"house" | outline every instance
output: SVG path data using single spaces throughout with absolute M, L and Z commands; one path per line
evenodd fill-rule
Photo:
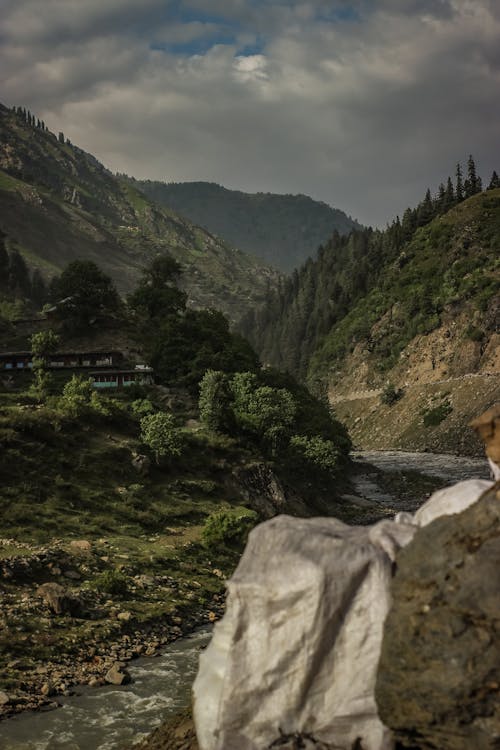
M 154 384 L 154 373 L 153 368 L 143 365 L 138 365 L 134 368 L 96 371 L 88 373 L 94 388 L 99 389 L 129 387 L 135 385 L 150 385 Z
M 78 369 L 100 367 L 108 367 L 122 364 L 124 358 L 122 352 L 107 350 L 108 351 L 60 352 L 50 354 L 47 359 L 47 369 Z M 0 370 L 16 370 L 31 369 L 33 365 L 33 356 L 31 352 L 27 351 L 21 351 L 17 352 L 8 352 L 0 353 Z

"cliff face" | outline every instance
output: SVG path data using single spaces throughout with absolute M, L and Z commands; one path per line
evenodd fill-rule
M 450 313 L 444 314 L 442 324 L 429 334 L 416 336 L 403 351 L 396 366 L 386 373 L 377 373 L 375 357 L 360 343 L 348 357 L 342 369 L 333 376 L 328 389 L 329 400 L 338 418 L 345 423 L 356 446 L 365 449 L 382 450 L 393 449 L 457 453 L 465 455 L 482 455 L 482 445 L 464 427 L 472 418 L 500 400 L 500 336 L 496 329 L 486 332 L 482 341 L 475 341 L 464 335 L 471 321 L 471 313 L 465 310 L 454 316 Z M 386 395 L 389 382 L 396 396 L 390 404 Z

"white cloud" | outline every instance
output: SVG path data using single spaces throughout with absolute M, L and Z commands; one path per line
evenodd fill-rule
M 252 0 L 183 0 L 184 17 L 170 13 L 166 0 L 98 0 L 44 0 L 44 13 L 37 16 L 35 0 L 7 3 L 1 42 L 1 60 L 7 104 L 24 104 L 112 168 L 142 177 L 172 180 L 208 179 L 241 189 L 304 192 L 344 208 L 364 221 L 381 223 L 420 198 L 428 184 L 433 187 L 454 168 L 455 161 L 473 151 L 484 171 L 497 167 L 497 137 L 500 114 L 500 14 L 495 0 L 397 0 L 341 2 L 256 2 Z M 172 48 L 202 41 L 206 48 L 196 54 L 173 55 Z M 240 48 L 258 43 L 262 46 L 245 57 Z M 166 51 L 154 49 L 165 43 Z

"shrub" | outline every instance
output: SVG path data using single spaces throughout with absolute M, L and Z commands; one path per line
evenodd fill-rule
M 235 510 L 221 510 L 209 515 L 202 530 L 201 539 L 204 546 L 210 549 L 217 549 L 222 545 L 231 548 L 240 548 L 245 544 L 250 530 L 256 525 L 258 518 L 257 514 L 253 511 L 243 508 L 239 508 Z
M 200 383 L 199 407 L 200 419 L 208 428 L 214 431 L 225 431 L 230 429 L 232 423 L 231 400 L 231 395 L 228 378 L 223 371 L 207 370 Z
M 388 383 L 384 389 L 381 395 L 380 399 L 382 403 L 391 406 L 400 399 L 403 395 L 403 389 L 396 389 L 392 383 Z
M 155 456 L 157 465 L 162 457 L 172 458 L 181 454 L 183 447 L 183 439 L 181 431 L 175 424 L 175 420 L 172 414 L 164 412 L 157 412 L 157 413 L 145 416 L 140 420 L 141 430 L 141 441 L 152 450 Z
M 62 396 L 59 400 L 59 407 L 66 415 L 76 418 L 82 415 L 91 409 L 91 401 L 93 392 L 93 387 L 91 381 L 82 376 L 73 375 L 71 379 L 64 385 Z
M 339 467 L 340 452 L 336 446 L 331 440 L 325 439 L 319 436 L 313 436 L 293 435 L 290 441 L 290 447 L 295 455 L 298 455 L 304 461 L 323 471 L 330 473 L 334 473 Z
M 96 576 L 93 582 L 94 588 L 103 593 L 120 596 L 124 596 L 128 593 L 129 579 L 125 574 L 118 570 L 115 569 L 102 572 Z
M 454 409 L 448 399 L 437 406 L 425 411 L 423 417 L 423 422 L 425 427 L 430 427 L 439 425 L 451 412 Z
M 145 398 L 140 398 L 133 401 L 130 405 L 130 410 L 135 416 L 140 418 L 153 413 L 155 411 L 154 407 L 152 403 L 149 399 Z

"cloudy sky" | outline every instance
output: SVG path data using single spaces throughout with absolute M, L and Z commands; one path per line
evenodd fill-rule
M 54 131 L 62 130 L 74 143 L 95 154 L 108 168 L 138 177 L 172 181 L 209 180 L 242 190 L 305 193 L 343 209 L 365 223 L 382 224 L 420 199 L 427 186 L 433 189 L 472 151 L 483 177 L 500 168 L 500 4 L 496 0 L 71 0 L 2 0 L 0 27 L 0 98 L 6 105 L 26 105 Z

